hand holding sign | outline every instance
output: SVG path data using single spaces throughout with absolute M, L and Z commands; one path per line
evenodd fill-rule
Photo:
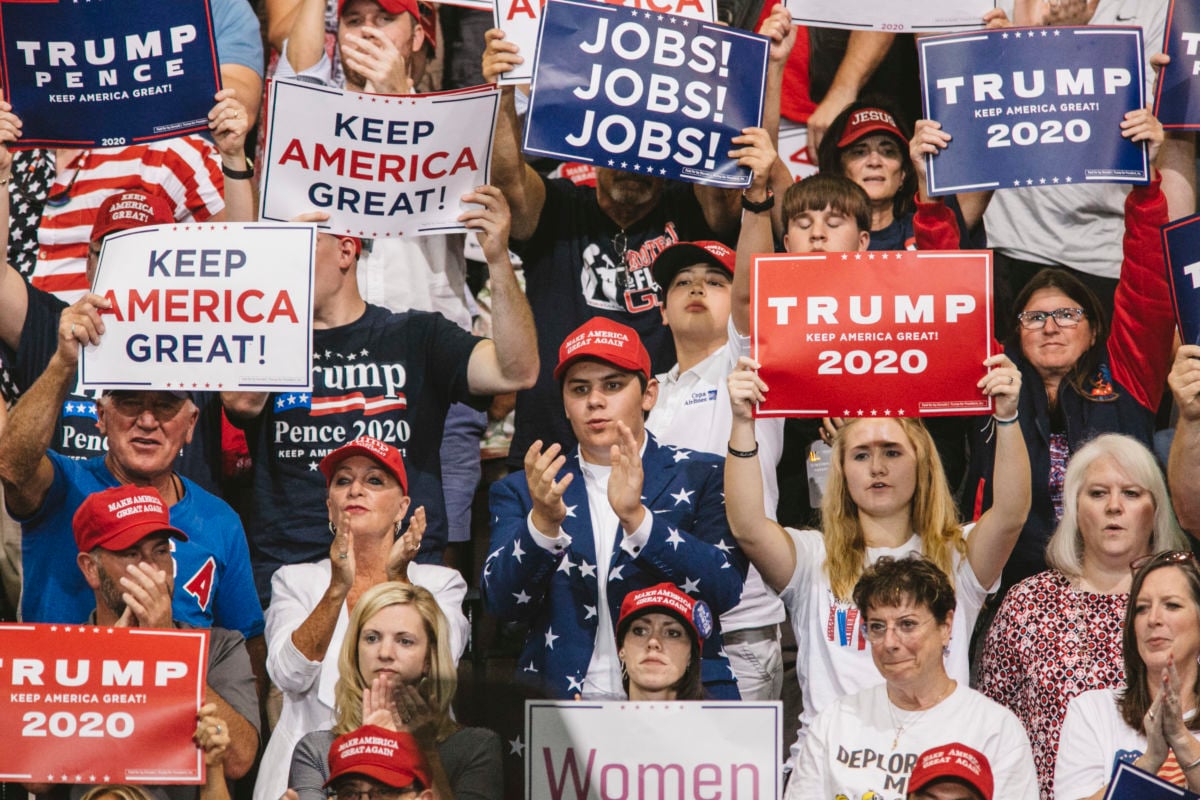
M 769 186 L 769 180 L 773 165 L 778 159 L 778 154 L 772 144 L 770 136 L 765 129 L 757 127 L 744 128 L 742 134 L 731 139 L 732 143 L 741 147 L 728 152 L 729 157 L 737 160 L 738 166 L 748 169 L 751 173 L 751 184 L 746 191 L 747 195 L 752 201 L 759 202 L 765 200 L 766 192 Z
M 1005 354 L 997 354 L 985 359 L 983 363 L 990 370 L 976 385 L 985 396 L 992 398 L 995 404 L 995 416 L 999 419 L 1009 420 L 1015 418 L 1018 412 L 1018 404 L 1021 385 L 1021 375 L 1014 363 Z
M 923 201 L 929 201 L 926 162 L 927 157 L 934 158 L 943 150 L 947 148 L 953 136 L 941 129 L 941 124 L 933 120 L 920 119 L 916 122 L 912 138 L 909 143 L 909 156 L 918 180 L 918 188 L 919 198 Z
M 223 765 L 225 753 L 231 741 L 228 725 L 218 714 L 216 704 L 210 703 L 201 707 L 197 715 L 197 725 L 194 737 L 195 742 L 204 752 L 205 764 L 211 769 Z
M 727 384 L 733 417 L 738 420 L 752 420 L 754 406 L 765 401 L 769 387 L 758 375 L 759 363 L 748 356 L 740 356 L 734 371 L 727 377 Z
M 482 59 L 482 74 L 485 82 L 491 84 L 497 84 L 500 77 L 518 67 L 524 63 L 524 59 L 519 53 L 519 46 L 514 42 L 506 40 L 504 31 L 498 28 L 492 28 L 485 33 L 485 49 Z
M 1130 111 L 1126 113 L 1120 125 L 1122 137 L 1135 142 L 1147 142 L 1149 162 L 1153 171 L 1156 164 L 1157 156 L 1165 137 L 1164 129 L 1149 107 Z
M 1200 420 L 1200 345 L 1192 344 L 1184 344 L 1177 351 L 1174 364 L 1168 378 L 1169 384 L 1181 416 L 1187 420 L 1194 422 Z
M 245 149 L 245 139 L 250 127 L 250 120 L 243 104 L 237 99 L 235 89 L 223 89 L 214 96 L 215 104 L 208 114 L 209 130 L 223 160 L 227 162 L 237 157 L 244 165 Z
M 488 264 L 495 264 L 508 259 L 508 244 L 511 225 L 511 213 L 506 200 L 500 190 L 491 185 L 483 185 L 462 196 L 463 203 L 474 203 L 480 206 L 470 208 L 457 218 L 465 227 L 475 232 Z
M 12 155 L 7 143 L 19 140 L 21 135 L 22 121 L 12 110 L 12 106 L 6 102 L 0 101 L 0 173 L 8 175 L 12 161 Z
M 1013 10 L 1017 25 L 1044 26 L 1078 26 L 1087 25 L 1094 15 L 1100 0 L 1017 0 Z
M 100 310 L 111 308 L 112 302 L 103 297 L 89 293 L 64 310 L 60 316 L 57 354 L 68 366 L 73 367 L 79 362 L 79 346 L 98 345 L 105 330 L 105 325 L 100 316 Z

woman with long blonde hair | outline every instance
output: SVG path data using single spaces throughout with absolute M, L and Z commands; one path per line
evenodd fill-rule
M 339 676 L 335 689 L 335 724 L 331 730 L 310 732 L 299 741 L 293 754 L 288 784 L 302 800 L 324 800 L 329 771 L 328 755 L 333 739 L 367 724 L 414 735 L 430 765 L 435 797 L 462 800 L 501 800 L 503 789 L 500 736 L 491 730 L 461 726 L 451 717 L 451 706 L 458 679 L 449 644 L 450 626 L 431 593 L 417 585 L 388 582 L 374 586 L 361 596 L 351 615 L 339 657 Z
M 995 402 L 997 503 L 972 526 L 961 526 L 933 439 L 920 421 L 899 417 L 869 417 L 849 420 L 834 436 L 828 485 L 822 503 L 823 531 L 784 528 L 763 513 L 761 474 L 757 462 L 752 405 L 763 400 L 768 388 L 756 372 L 759 364 L 745 357 L 728 380 L 733 417 L 726 468 L 726 504 L 731 530 L 747 556 L 788 608 L 798 647 L 797 673 L 804 700 L 799 740 L 793 748 L 794 757 L 803 743 L 804 731 L 816 714 L 838 698 L 881 683 L 882 679 L 871 658 L 862 626 L 862 613 L 853 602 L 853 588 L 867 566 L 883 556 L 902 558 L 913 553 L 923 555 L 950 577 L 958 604 L 944 658 L 948 674 L 965 685 L 969 679 L 968 651 L 971 632 L 986 595 L 994 590 L 1030 506 L 1030 472 L 1016 411 L 1021 376 L 1008 358 L 998 354 L 983 362 L 988 371 L 976 387 Z

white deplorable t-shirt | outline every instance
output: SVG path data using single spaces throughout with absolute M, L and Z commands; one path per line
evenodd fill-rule
M 875 686 L 838 700 L 815 717 L 789 781 L 784 800 L 831 800 L 836 797 L 877 800 L 905 800 L 908 779 L 920 754 L 932 747 L 958 742 L 985 754 L 993 772 L 996 800 L 1037 800 L 1039 793 L 1032 753 L 1024 728 L 1012 712 L 961 683 L 945 700 L 924 711 L 906 711 L 890 703 L 885 685 Z
M 881 683 L 883 679 L 876 668 L 863 632 L 859 611 L 852 602 L 837 601 L 825 572 L 826 552 L 824 537 L 820 531 L 787 529 L 796 549 L 796 570 L 780 596 L 788 610 L 795 634 L 798 650 L 796 670 L 804 701 L 799 739 L 792 749 L 793 760 L 803 742 L 805 729 L 818 713 L 838 698 Z M 953 578 L 957 601 L 945 663 L 948 674 L 965 686 L 969 681 L 969 653 L 970 637 L 983 602 L 988 593 L 998 589 L 999 578 L 992 587 L 982 587 L 966 558 L 955 553 Z M 871 564 L 884 555 L 899 558 L 922 553 L 920 537 L 915 534 L 898 548 L 867 548 L 866 561 Z M 968 535 L 972 526 L 965 526 L 964 536 Z

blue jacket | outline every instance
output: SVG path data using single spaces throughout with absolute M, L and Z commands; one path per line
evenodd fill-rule
M 598 583 L 594 567 L 597 561 L 586 488 L 575 447 L 558 477 L 575 475 L 563 498 L 569 512 L 561 528 L 572 537 L 571 546 L 556 555 L 537 545 L 527 529 L 532 505 L 524 473 L 514 473 L 492 486 L 490 496 L 492 519 L 491 541 L 481 583 L 488 610 L 502 619 L 527 623 L 531 629 L 518 663 L 517 680 L 555 698 L 569 699 L 580 691 L 593 651 L 598 625 L 597 611 Z M 713 611 L 715 631 L 703 644 L 701 676 L 709 696 L 720 699 L 739 699 L 728 660 L 722 655 L 718 616 L 739 603 L 748 562 L 734 541 L 725 516 L 722 457 L 684 449 L 661 447 L 650 434 L 643 458 L 643 503 L 652 514 L 652 532 L 635 558 L 620 547 L 622 535 L 618 532 L 612 553 L 605 554 L 609 564 L 607 599 L 614 631 L 622 599 L 629 592 L 669 580 L 705 601 Z

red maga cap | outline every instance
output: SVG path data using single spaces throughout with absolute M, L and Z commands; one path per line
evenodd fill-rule
M 110 550 L 123 550 L 132 546 L 150 534 L 164 532 L 181 541 L 188 541 L 186 534 L 171 525 L 169 512 L 161 496 L 154 488 L 127 484 L 106 489 L 89 495 L 78 508 L 73 517 L 73 531 L 79 552 L 89 552 L 98 547 Z
M 920 755 L 909 779 L 907 789 L 911 793 L 919 790 L 935 780 L 945 778 L 956 778 L 965 782 L 981 793 L 985 800 L 992 800 L 994 784 L 992 772 L 987 757 L 981 753 L 961 743 L 952 743 L 929 749 Z
M 403 492 L 407 494 L 408 486 L 406 470 L 399 450 L 377 439 L 367 436 L 360 436 L 326 455 L 319 464 L 319 469 L 325 477 L 328 485 L 340 463 L 350 456 L 361 455 L 371 458 L 377 462 L 397 479 Z
M 171 205 L 163 195 L 144 189 L 131 189 L 118 192 L 106 198 L 99 207 L 90 237 L 90 242 L 96 242 L 111 233 L 116 231 L 158 224 L 167 224 L 175 221 Z
M 880 132 L 889 133 L 897 137 L 903 142 L 907 143 L 908 139 L 901 131 L 894 117 L 890 112 L 877 108 L 864 108 L 852 113 L 849 118 L 838 142 L 838 147 L 843 148 L 871 133 Z
M 706 603 L 688 596 L 672 583 L 666 582 L 628 593 L 622 601 L 617 627 L 619 633 L 627 623 L 644 614 L 657 612 L 670 614 L 689 626 L 696 637 L 699 646 L 711 635 L 713 630 L 713 620 L 711 612 Z
M 561 380 L 568 367 L 576 361 L 587 358 L 606 362 L 628 371 L 642 374 L 648 381 L 651 377 L 651 365 L 650 358 L 637 332 L 624 324 L 602 317 L 593 317 L 569 335 L 559 347 L 559 362 L 553 373 L 556 380 Z
M 429 767 L 414 737 L 410 733 L 392 731 L 375 725 L 366 725 L 335 739 L 328 754 L 329 778 L 323 786 L 327 787 L 339 777 L 350 774 L 362 775 L 394 788 L 406 789 L 418 781 L 422 789 L 431 786 Z
M 417 0 L 373 0 L 387 12 L 393 14 L 399 14 L 405 12 L 412 14 L 414 18 L 419 19 L 420 13 Z M 338 0 L 338 4 L 337 8 L 339 17 L 341 16 L 346 0 Z
M 679 242 L 663 250 L 655 261 L 652 268 L 653 278 L 665 295 L 671 281 L 680 270 L 699 264 L 707 264 L 725 271 L 731 279 L 735 270 L 736 252 L 719 241 Z

